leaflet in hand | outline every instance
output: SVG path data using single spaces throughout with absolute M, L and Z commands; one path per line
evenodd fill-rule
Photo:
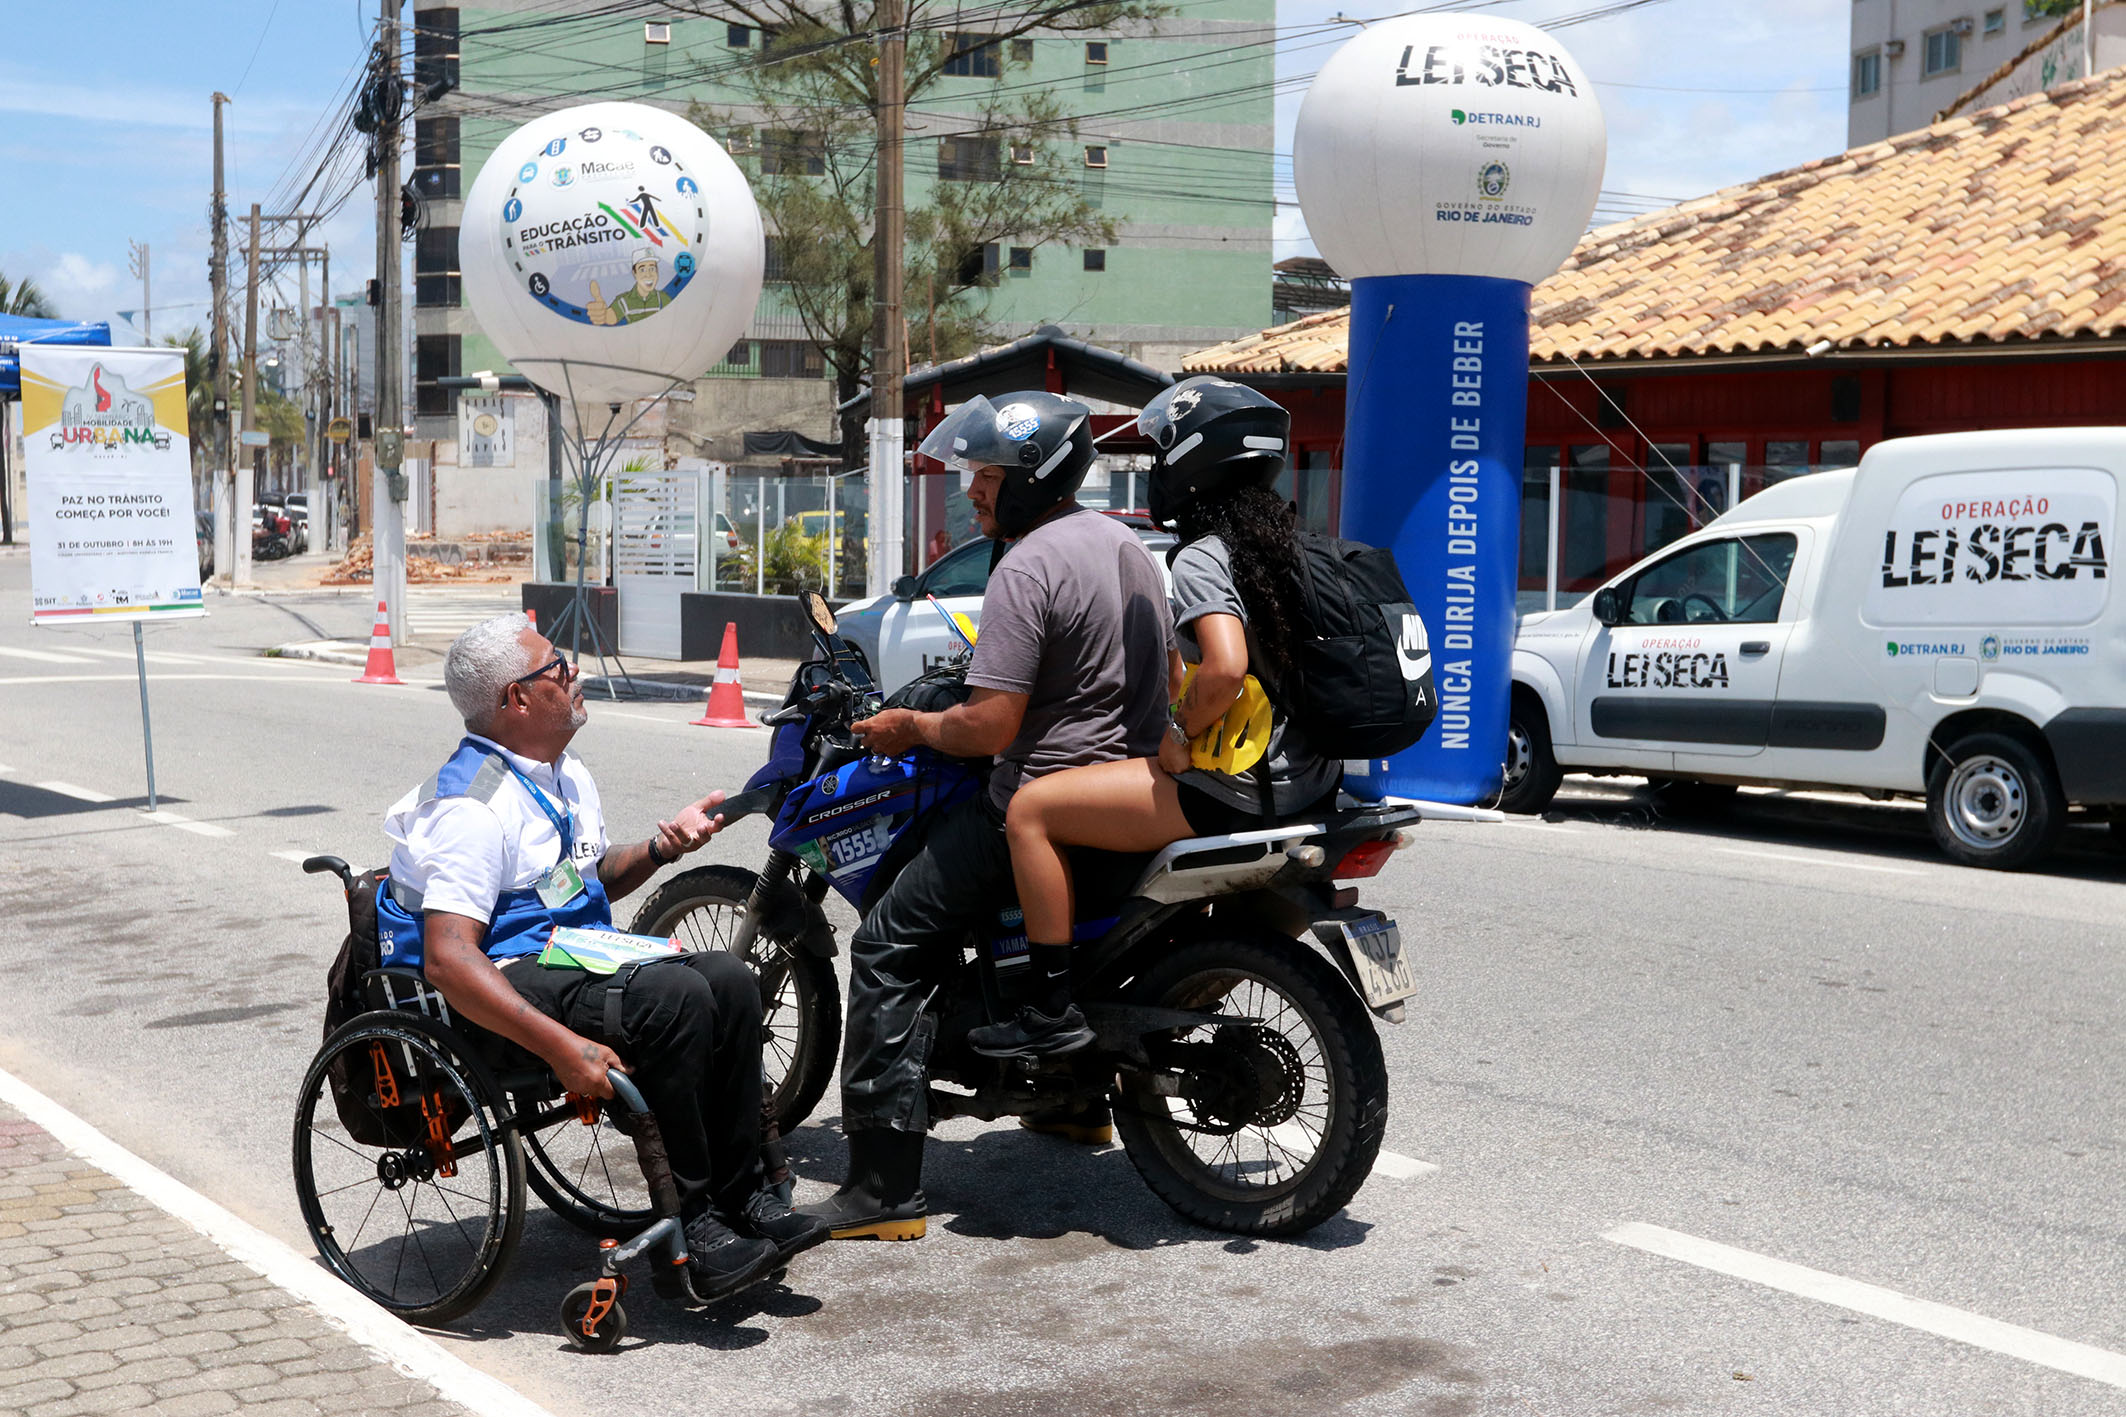
M 647 937 L 608 930 L 573 927 L 555 927 L 537 962 L 544 966 L 579 967 L 595 974 L 610 975 L 622 965 L 684 953 L 682 945 L 674 938 Z

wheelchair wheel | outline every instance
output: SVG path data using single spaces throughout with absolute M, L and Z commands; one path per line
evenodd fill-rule
M 550 1210 L 573 1227 L 598 1237 L 629 1238 L 657 1218 L 631 1141 L 602 1114 L 595 1125 L 585 1126 L 573 1116 L 522 1135 L 529 1185 Z M 534 1111 L 539 1104 L 519 1100 L 520 1115 Z
M 308 1068 L 296 1108 L 293 1137 L 294 1180 L 301 1212 L 320 1255 L 334 1272 L 366 1296 L 410 1322 L 443 1323 L 472 1309 L 496 1282 L 518 1238 L 524 1210 L 524 1168 L 518 1136 L 500 1125 L 497 1088 L 486 1068 L 445 1025 L 396 1010 L 359 1014 L 332 1034 Z

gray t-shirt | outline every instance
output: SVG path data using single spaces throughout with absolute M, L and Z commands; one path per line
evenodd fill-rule
M 1157 564 L 1131 529 L 1111 518 L 1081 507 L 1043 522 L 1019 540 L 996 566 L 985 591 L 977 643 L 967 677 L 968 685 L 1029 695 L 1019 734 L 1000 755 L 989 786 L 992 800 L 1002 808 L 1023 779 L 1082 764 L 1156 756 L 1166 724 L 1168 654 L 1175 641 Z
M 1171 562 L 1173 620 L 1178 629 L 1183 656 L 1190 664 L 1200 661 L 1200 648 L 1192 626 L 1202 616 L 1215 613 L 1233 615 L 1247 625 L 1247 613 L 1234 581 L 1228 548 L 1218 536 L 1207 536 L 1184 547 Z M 1274 714 L 1268 754 L 1274 809 L 1281 815 L 1302 811 L 1334 790 L 1341 781 L 1342 762 L 1322 757 L 1281 714 Z M 1253 773 L 1237 775 L 1192 768 L 1179 779 L 1231 806 L 1250 811 L 1260 810 L 1260 791 Z M 1252 631 L 1247 640 L 1251 662 L 1259 658 Z

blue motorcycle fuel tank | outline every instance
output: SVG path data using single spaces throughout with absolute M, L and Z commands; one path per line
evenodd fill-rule
M 893 843 L 923 814 L 939 812 L 970 798 L 980 785 L 980 776 L 964 765 L 919 750 L 899 758 L 866 757 L 812 779 L 792 791 L 780 812 L 770 838 L 771 846 L 797 856 L 853 903 L 860 902 L 873 876 Z

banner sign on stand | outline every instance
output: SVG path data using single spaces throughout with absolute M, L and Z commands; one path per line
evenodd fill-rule
M 514 467 L 515 459 L 512 443 L 512 407 L 502 394 L 460 397 L 458 413 L 459 464 L 466 467 Z
M 68 348 L 25 343 L 20 349 L 23 427 L 31 551 L 32 622 L 44 625 L 83 625 L 111 619 L 151 620 L 202 615 L 192 494 L 183 351 L 176 349 Z

